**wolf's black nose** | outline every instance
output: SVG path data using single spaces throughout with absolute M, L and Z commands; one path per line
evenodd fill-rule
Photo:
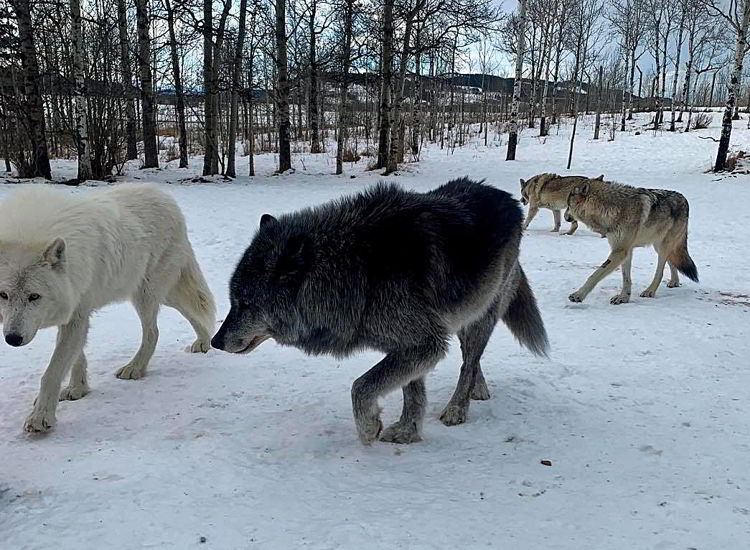
M 212 347 L 219 350 L 223 350 L 224 348 L 224 336 L 218 333 L 212 338 L 211 343 L 211 347 Z
M 5 342 L 11 346 L 16 347 L 21 346 L 23 341 L 23 337 L 17 334 L 10 333 L 5 336 Z

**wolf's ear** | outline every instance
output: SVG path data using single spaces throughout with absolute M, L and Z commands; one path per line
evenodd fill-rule
M 65 252 L 66 246 L 65 241 L 61 238 L 57 238 L 50 243 L 42 255 L 42 260 L 54 269 L 62 269 L 65 262 Z
M 521 178 L 520 180 L 520 184 L 522 188 L 526 183 L 525 180 Z
M 274 225 L 278 223 L 277 219 L 271 215 L 266 213 L 261 216 L 260 223 L 260 228 L 264 227 Z
M 602 173 L 601 175 L 595 178 L 592 179 L 595 181 L 604 181 L 604 176 Z
M 305 235 L 298 235 L 289 239 L 280 256 L 277 266 L 277 273 L 280 281 L 288 283 L 299 281 L 304 275 L 308 269 L 312 260 L 312 246 L 309 238 Z
M 589 182 L 581 183 L 578 187 L 578 194 L 583 195 L 585 195 L 584 196 L 588 194 L 590 189 L 590 185 Z

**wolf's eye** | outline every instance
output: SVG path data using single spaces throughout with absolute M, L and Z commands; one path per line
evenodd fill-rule
M 7 293 L 3 292 L 0 292 L 0 299 L 4 300 L 8 300 L 8 296 Z
M 36 293 L 33 293 L 28 296 L 29 303 L 37 300 L 40 298 L 40 295 Z

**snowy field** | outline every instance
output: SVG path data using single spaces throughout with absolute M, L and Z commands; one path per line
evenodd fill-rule
M 619 133 L 615 142 L 590 141 L 591 127 L 580 125 L 572 173 L 599 175 L 634 185 L 675 189 L 687 195 L 691 208 L 689 247 L 702 281 L 667 290 L 666 278 L 654 300 L 637 297 L 652 277 L 657 255 L 650 249 L 638 249 L 633 260 L 633 300 L 617 307 L 608 303 L 621 285 L 619 270 L 600 284 L 582 305 L 566 299 L 608 255 L 607 241 L 583 227 L 573 237 L 552 234 L 552 212 L 542 210 L 522 239 L 522 262 L 539 302 L 552 345 L 550 361 L 531 357 L 499 324 L 482 362 L 493 399 L 472 403 L 467 424 L 446 428 L 436 418 L 455 387 L 460 359 L 458 345 L 428 378 L 429 403 L 423 442 L 407 446 L 378 443 L 367 449 L 358 442 L 351 414 L 350 383 L 380 358 L 366 352 L 347 359 L 313 358 L 269 341 L 250 355 L 234 356 L 215 351 L 199 356 L 183 352 L 194 338 L 188 323 L 170 309 L 160 315 L 161 338 L 146 379 L 122 382 L 112 375 L 137 349 L 141 331 L 134 311 L 126 304 L 105 308 L 93 320 L 87 351 L 92 392 L 81 401 L 60 403 L 56 428 L 43 438 L 21 432 L 54 343 L 54 330 L 44 331 L 26 348 L 0 347 L 0 547 L 4 549 L 133 548 L 291 549 L 492 548 L 533 549 L 718 549 L 750 547 L 750 324 L 750 264 L 747 210 L 750 203 L 750 177 L 706 174 L 717 145 L 698 136 L 719 136 L 717 115 L 712 128 L 691 134 Z M 345 177 L 332 176 L 334 158 L 328 154 L 295 158 L 296 174 L 272 177 L 274 156 L 258 157 L 259 176 L 250 182 L 175 185 L 200 171 L 197 158 L 190 170 L 131 171 L 123 180 L 160 181 L 183 207 L 196 253 L 218 302 L 220 320 L 228 309 L 227 280 L 264 212 L 282 213 L 356 191 L 383 179 L 360 163 Z M 391 180 L 424 191 L 460 175 L 483 179 L 518 196 L 519 178 L 547 171 L 564 172 L 568 141 L 565 131 L 542 142 L 528 130 L 522 135 L 517 162 L 504 162 L 505 147 L 470 146 L 449 155 L 434 146 Z M 750 151 L 750 136 L 745 120 L 737 123 L 732 145 Z M 385 424 L 399 417 L 400 391 L 384 401 Z M 60 177 L 73 177 L 74 164 L 60 161 L 53 168 Z M 17 187 L 0 184 L 0 200 Z M 97 193 L 89 188 L 69 192 Z

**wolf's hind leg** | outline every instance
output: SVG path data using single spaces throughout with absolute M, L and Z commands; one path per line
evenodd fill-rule
M 561 225 L 561 211 L 559 210 L 553 210 L 554 224 L 554 229 L 550 231 L 553 232 L 559 232 Z
M 489 393 L 481 371 L 480 362 L 481 357 L 497 322 L 500 306 L 504 305 L 503 310 L 508 307 L 497 300 L 481 318 L 459 331 L 458 335 L 461 346 L 463 361 L 457 385 L 453 395 L 441 414 L 439 419 L 447 426 L 465 423 L 469 407 L 470 400 L 475 393 L 489 399 Z M 510 301 L 503 293 L 502 298 L 504 302 Z
M 70 375 L 68 386 L 61 391 L 59 397 L 59 401 L 70 400 L 78 400 L 90 392 L 87 380 L 87 363 L 85 353 L 82 351 L 78 358 L 73 365 Z
M 664 268 L 667 261 L 667 256 L 662 249 L 655 246 L 658 256 L 657 265 L 654 277 L 651 283 L 640 295 L 642 297 L 654 297 L 662 280 Z
M 422 424 L 424 418 L 427 399 L 426 398 L 425 379 L 422 377 L 414 380 L 402 388 L 403 392 L 403 408 L 401 416 L 399 420 L 384 430 L 380 438 L 382 441 L 396 443 L 406 444 L 421 441 Z
M 478 366 L 476 372 L 474 384 L 471 394 L 471 400 L 490 400 L 490 395 L 488 387 L 482 371 L 481 366 Z
M 368 445 L 378 438 L 382 430 L 378 401 L 379 397 L 400 387 L 410 386 L 404 393 L 409 400 L 405 406 L 408 419 L 423 418 L 426 399 L 420 397 L 424 386 L 419 384 L 411 385 L 410 383 L 422 378 L 445 355 L 445 342 L 439 339 L 432 342 L 392 352 L 354 382 L 351 390 L 354 419 L 361 442 Z
M 573 220 L 571 223 L 569 230 L 565 233 L 563 234 L 568 235 L 573 235 L 576 231 L 578 227 L 578 223 L 577 220 Z
M 137 292 L 132 301 L 140 319 L 142 330 L 142 339 L 141 344 L 136 354 L 130 362 L 116 371 L 116 376 L 121 379 L 139 379 L 145 375 L 146 368 L 154 352 L 158 340 L 159 334 L 157 323 L 157 317 L 160 303 L 147 288 L 141 288 Z
M 191 353 L 206 353 L 210 348 L 210 341 L 215 328 L 215 308 L 213 298 L 198 265 L 193 256 L 182 270 L 179 278 L 169 292 L 166 298 L 165 304 L 175 309 L 188 320 L 196 334 L 197 338 L 190 347 Z
M 674 288 L 680 286 L 680 282 L 679 278 L 678 271 L 674 265 L 668 261 L 670 269 L 670 279 L 667 284 L 667 288 Z

